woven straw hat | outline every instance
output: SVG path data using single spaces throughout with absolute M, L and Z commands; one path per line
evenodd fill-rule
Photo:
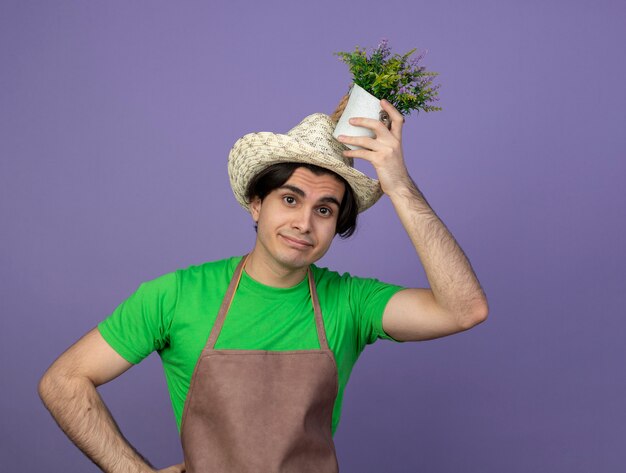
M 336 124 L 328 114 L 315 113 L 304 118 L 300 123 L 284 134 L 265 132 L 250 133 L 237 140 L 230 151 L 228 161 L 228 170 L 231 186 L 237 200 L 243 208 L 249 211 L 249 203 L 244 196 L 251 179 L 268 166 L 275 164 L 292 162 L 313 164 L 330 170 L 343 177 L 351 186 L 358 204 L 358 211 L 362 212 L 374 204 L 383 194 L 378 181 L 367 176 L 353 167 L 353 159 L 343 156 L 342 151 L 350 149 L 332 136 Z

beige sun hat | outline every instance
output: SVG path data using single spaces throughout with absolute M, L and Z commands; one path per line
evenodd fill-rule
M 246 191 L 252 178 L 267 167 L 274 164 L 292 162 L 313 164 L 328 169 L 343 177 L 353 189 L 360 213 L 370 207 L 381 197 L 383 192 L 378 181 L 353 168 L 353 158 L 346 157 L 341 153 L 349 148 L 332 137 L 336 124 L 330 116 L 322 113 L 314 113 L 304 118 L 300 123 L 284 134 L 269 132 L 260 132 L 250 133 L 237 140 L 230 151 L 228 161 L 228 170 L 231 186 L 237 200 L 243 208 L 249 211 L 249 203 L 246 199 Z

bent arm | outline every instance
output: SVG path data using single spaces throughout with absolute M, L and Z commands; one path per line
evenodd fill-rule
M 349 119 L 351 124 L 368 128 L 375 132 L 376 138 L 338 136 L 340 142 L 357 145 L 363 149 L 343 151 L 344 156 L 365 159 L 374 166 L 382 189 L 389 197 L 421 261 L 431 288 L 417 288 L 398 292 L 390 300 L 383 314 L 383 330 L 396 339 L 405 341 L 431 339 L 466 330 L 485 320 L 488 314 L 487 298 L 466 256 L 451 234 L 430 206 L 409 174 L 404 161 L 402 146 L 402 129 L 404 118 L 401 113 L 386 100 L 381 100 L 381 106 L 391 117 L 391 129 L 387 129 L 380 121 L 362 117 Z
M 102 337 L 95 327 L 59 357 L 44 374 L 39 383 L 38 390 L 41 399 L 60 427 L 77 447 L 104 471 L 136 473 L 155 471 L 151 466 L 125 439 L 97 391 L 96 387 L 113 379 L 129 369 L 132 365 L 114 351 Z
M 431 288 L 409 289 L 398 293 L 389 301 L 383 316 L 383 327 L 386 332 L 398 339 L 408 341 L 426 340 L 440 337 L 466 330 L 482 322 L 487 318 L 488 310 L 487 298 L 465 254 L 452 235 L 430 206 L 407 172 L 405 179 L 397 184 L 393 191 L 388 193 L 399 217 L 412 242 L 425 270 Z

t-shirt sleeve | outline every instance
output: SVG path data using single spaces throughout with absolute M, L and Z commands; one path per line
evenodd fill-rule
M 177 297 L 177 277 L 175 272 L 166 274 L 150 281 L 142 283 L 134 293 L 117 307 L 108 317 L 98 324 L 98 328 L 102 336 L 113 349 L 130 363 L 136 364 L 156 350 L 161 350 L 169 343 L 169 332 L 174 315 Z
M 350 302 L 352 312 L 356 318 L 361 348 L 362 350 L 365 345 L 374 343 L 378 339 L 385 339 L 400 343 L 404 341 L 397 340 L 390 336 L 383 330 L 382 319 L 386 305 L 393 295 L 406 288 L 401 286 L 382 282 L 374 278 L 364 278 L 352 277 L 350 280 Z

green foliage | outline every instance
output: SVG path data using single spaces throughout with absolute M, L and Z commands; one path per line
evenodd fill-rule
M 383 39 L 368 58 L 366 50 L 357 46 L 353 52 L 337 52 L 333 53 L 349 66 L 354 82 L 379 99 L 385 99 L 404 115 L 408 115 L 414 110 L 422 110 L 426 112 L 443 110 L 432 103 L 439 101 L 438 94 L 439 85 L 433 86 L 432 81 L 439 73 L 426 71 L 425 67 L 418 65 L 424 54 L 409 60 L 409 57 L 417 50 L 415 48 L 403 55 L 396 54 L 392 56 L 386 39 Z

